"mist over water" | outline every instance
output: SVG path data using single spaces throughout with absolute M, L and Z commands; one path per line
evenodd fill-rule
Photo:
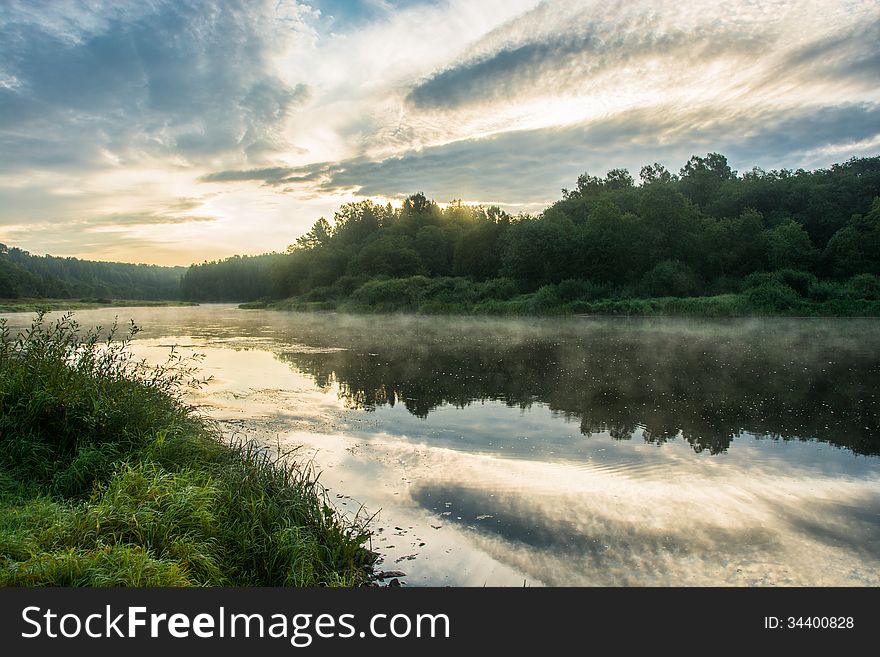
M 880 585 L 880 399 L 880 321 L 845 319 L 485 319 L 285 313 L 239 310 L 227 304 L 186 308 L 142 308 L 81 311 L 76 318 L 85 326 L 133 318 L 143 329 L 133 344 L 137 354 L 160 362 L 172 344 L 205 354 L 203 372 L 215 378 L 191 399 L 230 432 L 243 433 L 314 462 L 333 502 L 345 512 L 375 514 L 373 548 L 385 557 L 381 568 L 405 571 L 407 584 L 535 585 Z M 25 325 L 31 317 L 8 315 L 11 326 Z

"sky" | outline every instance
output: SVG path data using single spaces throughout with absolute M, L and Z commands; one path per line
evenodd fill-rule
M 725 153 L 734 169 L 819 168 L 854 157 L 880 155 L 880 5 L 874 0 L 730 0 L 726 2 L 547 0 L 316 0 L 312 2 L 237 0 L 0 0 L 0 241 L 39 254 L 158 264 L 181 264 L 284 249 L 323 215 L 329 219 L 341 204 L 361 199 L 397 203 L 418 190 L 440 202 L 498 204 L 513 213 L 539 213 L 586 171 L 595 176 L 622 166 L 637 176 L 642 165 L 658 161 L 676 173 L 692 154 Z

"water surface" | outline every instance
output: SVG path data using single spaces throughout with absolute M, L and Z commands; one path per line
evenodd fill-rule
M 510 319 L 427 318 L 243 311 L 229 305 L 80 311 L 75 317 L 86 326 L 133 318 L 143 329 L 133 344 L 138 354 L 161 362 L 171 346 L 205 354 L 203 372 L 215 378 L 192 399 L 230 433 L 245 434 L 314 462 L 337 507 L 348 513 L 375 514 L 373 548 L 383 555 L 383 568 L 406 571 L 408 585 L 880 585 L 880 399 L 880 324 L 876 320 Z M 29 317 L 7 314 L 11 325 L 22 326 Z

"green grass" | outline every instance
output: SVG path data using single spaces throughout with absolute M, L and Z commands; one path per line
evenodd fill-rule
M 0 583 L 7 586 L 343 586 L 363 584 L 369 577 L 376 555 L 364 547 L 370 536 L 363 517 L 344 518 L 333 508 L 310 466 L 297 465 L 250 442 L 223 443 L 218 430 L 183 402 L 186 385 L 199 385 L 193 362 L 173 353 L 166 364 L 153 368 L 131 357 L 127 339 L 101 338 L 96 331 L 82 333 L 70 315 L 47 325 L 41 313 L 27 333 L 14 337 L 0 321 Z
M 20 298 L 14 299 L 0 299 L 0 312 L 4 313 L 19 312 L 37 312 L 42 309 L 51 310 L 62 310 L 67 311 L 106 307 L 189 306 L 199 305 L 193 302 L 169 300 L 131 300 L 96 298 L 71 299 Z

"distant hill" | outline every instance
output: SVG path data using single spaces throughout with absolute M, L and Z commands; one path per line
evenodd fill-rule
M 83 260 L 71 257 L 37 256 L 18 248 L 0 244 L 0 298 L 77 298 L 88 297 L 157 300 L 171 300 L 180 298 L 180 280 L 188 268 Z

